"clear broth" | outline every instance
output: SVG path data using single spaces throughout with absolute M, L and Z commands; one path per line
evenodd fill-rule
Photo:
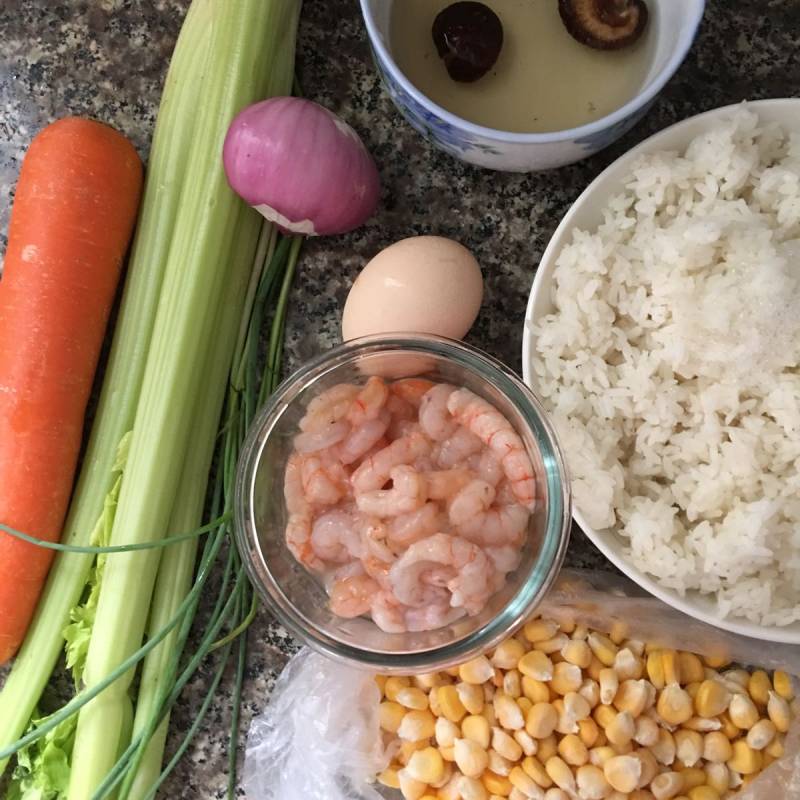
M 489 73 L 474 83 L 459 83 L 451 79 L 434 46 L 431 30 L 434 19 L 453 0 L 394 0 L 392 11 L 390 33 L 392 55 L 401 70 L 416 87 L 437 104 L 464 119 L 494 129 L 523 133 L 556 131 L 576 127 L 606 116 L 629 101 L 641 87 L 647 72 L 648 29 L 640 40 L 630 47 L 613 52 L 595 50 L 577 42 L 566 31 L 559 16 L 557 0 L 483 0 L 500 17 L 504 31 L 504 44 L 497 62 Z

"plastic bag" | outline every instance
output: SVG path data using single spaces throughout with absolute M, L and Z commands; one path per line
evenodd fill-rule
M 373 784 L 375 775 L 388 764 L 390 753 L 385 752 L 378 717 L 379 693 L 372 674 L 325 658 L 304 648 L 290 660 L 275 686 L 266 711 L 252 721 L 247 743 L 243 781 L 248 800 L 378 800 L 401 797 L 400 793 Z M 722 631 L 688 617 L 647 594 L 629 580 L 612 574 L 565 570 L 539 610 L 542 616 L 560 620 L 570 619 L 606 633 L 624 624 L 625 636 L 706 655 L 718 655 L 747 666 L 783 669 L 795 675 L 800 674 L 800 648 L 749 639 Z M 785 741 L 785 754 L 734 795 L 737 800 L 776 800 L 800 797 L 800 720 L 795 719 Z

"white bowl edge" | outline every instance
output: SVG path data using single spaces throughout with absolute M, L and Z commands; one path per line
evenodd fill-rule
M 601 220 L 601 212 L 610 196 L 620 189 L 621 180 L 629 173 L 632 162 L 640 155 L 657 151 L 684 149 L 694 137 L 741 106 L 735 104 L 708 111 L 674 124 L 650 137 L 620 157 L 595 178 L 576 200 L 558 225 L 543 254 L 535 274 L 526 310 L 522 342 L 522 367 L 524 382 L 539 396 L 530 364 L 533 342 L 531 327 L 537 319 L 553 310 L 550 288 L 557 255 L 570 238 L 574 228 L 595 229 Z M 621 553 L 622 540 L 612 529 L 594 530 L 573 503 L 573 518 L 598 549 L 619 569 L 643 588 L 667 604 L 695 618 L 721 629 L 760 640 L 800 645 L 800 621 L 787 626 L 764 626 L 738 617 L 724 618 L 717 615 L 713 598 L 690 589 L 684 596 L 657 583 L 654 578 L 630 564 Z M 756 112 L 763 122 L 776 122 L 800 134 L 800 97 L 749 101 L 745 106 Z

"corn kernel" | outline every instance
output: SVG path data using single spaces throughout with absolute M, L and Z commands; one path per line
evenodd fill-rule
M 724 713 L 718 716 L 722 726 L 721 730 L 728 738 L 732 740 L 738 737 L 740 733 L 738 726 L 734 725 L 727 713 Z
M 536 703 L 528 713 L 528 717 L 525 723 L 525 730 L 535 739 L 543 739 L 548 736 L 555 730 L 558 723 L 558 713 L 552 703 Z
M 450 746 L 446 747 L 440 747 L 439 749 L 442 756 L 445 761 L 450 762 L 454 762 L 455 757 L 454 750 L 454 746 Z
M 513 738 L 520 746 L 524 755 L 527 756 L 531 756 L 536 754 L 538 747 L 536 740 L 525 730 L 518 730 L 513 732 Z
M 746 686 L 748 692 L 753 701 L 762 706 L 766 706 L 768 699 L 768 694 L 772 686 L 771 682 L 767 673 L 763 670 L 755 670 L 749 677 Z
M 714 763 L 723 763 L 728 761 L 732 756 L 732 748 L 729 739 L 720 731 L 715 731 L 706 734 L 703 740 L 703 751 L 702 756 L 704 760 Z
M 443 756 L 443 773 L 440 780 L 430 784 L 430 788 L 435 789 L 440 789 L 450 782 L 455 771 L 453 766 L 453 762 L 449 760 L 445 760 Z
M 511 761 L 518 761 L 522 756 L 522 749 L 512 736 L 500 728 L 495 727 L 492 731 L 491 748 L 503 757 Z
M 461 738 L 467 739 L 474 742 L 484 749 L 488 749 L 491 741 L 491 728 L 486 718 L 481 715 L 469 715 L 462 720 L 461 727 Z
M 562 739 L 558 744 L 558 753 L 566 763 L 572 766 L 580 766 L 588 762 L 588 750 L 586 746 L 576 734 L 569 734 Z
M 727 762 L 730 769 L 742 775 L 748 775 L 757 772 L 761 769 L 762 761 L 762 753 L 754 750 L 747 745 L 746 741 L 740 739 L 732 743 L 733 754 L 731 759 Z
M 708 785 L 703 785 L 692 788 L 688 793 L 689 800 L 720 800 L 720 795 L 715 789 Z
M 777 729 L 774 723 L 769 719 L 761 719 L 749 730 L 746 739 L 747 744 L 754 750 L 762 750 L 768 746 L 772 741 L 777 733 Z
M 641 789 L 648 785 L 658 773 L 660 769 L 659 765 L 657 761 L 650 750 L 645 748 L 640 748 L 634 751 L 633 755 L 639 759 L 642 765 L 642 769 L 640 779 L 637 788 Z
M 662 660 L 665 684 L 668 685 L 674 683 L 679 685 L 683 683 L 681 677 L 679 657 L 677 651 L 669 649 L 662 650 Z
M 401 739 L 414 742 L 429 738 L 435 735 L 435 719 L 429 710 L 411 710 L 405 714 L 397 730 L 397 736 Z
M 618 651 L 614 661 L 613 670 L 617 673 L 619 680 L 637 680 L 641 678 L 644 670 L 644 666 L 642 660 L 637 656 L 627 647 L 624 647 Z
M 496 668 L 505 669 L 512 669 L 517 667 L 518 661 L 522 658 L 525 653 L 525 647 L 518 639 L 511 638 L 506 640 L 498 645 L 490 659 L 491 664 Z
M 557 653 L 560 657 L 560 652 L 570 639 L 563 633 L 559 633 L 552 638 L 537 642 L 534 646 L 535 649 L 551 656 L 552 655 L 554 659 Z
M 448 682 L 438 673 L 425 673 L 413 676 L 412 679 L 412 685 L 427 691 L 440 685 L 444 682 Z
M 722 726 L 722 721 L 718 718 L 707 718 L 695 716 L 683 723 L 684 728 L 702 733 L 717 731 L 721 730 Z
M 485 704 L 483 709 L 481 715 L 485 717 L 490 726 L 493 727 L 497 724 L 497 721 L 493 703 L 494 697 L 492 695 L 492 701 Z
M 684 651 L 679 651 L 678 658 L 682 682 L 686 684 L 695 682 L 700 683 L 705 679 L 704 670 L 702 662 L 696 654 Z
M 454 745 L 454 757 L 456 765 L 465 776 L 472 777 L 479 777 L 488 766 L 488 753 L 486 749 L 476 742 L 470 739 L 456 739 Z
M 611 745 L 621 747 L 630 743 L 635 733 L 635 722 L 633 716 L 628 711 L 623 711 L 616 714 L 613 720 L 605 728 L 605 733 Z
M 751 675 L 746 669 L 730 669 L 721 674 L 720 678 L 728 687 L 732 692 L 739 691 L 747 691 L 749 683 L 751 679 Z
M 767 711 L 769 718 L 773 723 L 778 732 L 784 733 L 788 731 L 790 720 L 790 710 L 788 702 L 774 691 L 770 691 L 767 707 Z
M 389 788 L 396 789 L 400 789 L 400 783 L 397 769 L 390 767 L 382 771 L 377 777 L 378 782 Z
M 611 758 L 604 764 L 603 771 L 607 781 L 617 792 L 628 793 L 636 789 L 641 775 L 642 765 L 638 759 L 629 755 L 622 755 Z
M 458 723 L 467 714 L 466 709 L 460 699 L 456 687 L 452 685 L 443 685 L 431 691 L 431 695 L 435 693 L 443 716 L 453 722 Z
M 544 793 L 544 800 L 570 800 L 569 795 L 563 790 L 557 787 L 552 787 Z
M 674 682 L 665 686 L 659 695 L 656 708 L 660 717 L 667 723 L 671 725 L 678 725 L 686 721 L 693 716 L 693 705 L 689 694 Z M 714 716 L 706 714 L 700 714 L 704 716 Z
M 534 756 L 529 756 L 522 760 L 522 768 L 541 788 L 546 789 L 552 787 L 553 783 L 544 766 L 540 760 Z
M 407 768 L 398 772 L 399 788 L 405 800 L 419 800 L 425 793 L 427 789 L 426 784 L 415 779 L 407 772 Z
M 635 639 L 627 639 L 624 644 L 626 648 L 630 649 L 634 654 L 640 658 L 642 658 L 645 652 L 645 642 L 641 640 Z
M 773 675 L 773 679 L 774 689 L 777 694 L 785 700 L 790 701 L 794 698 L 794 689 L 791 676 L 783 670 L 776 670 Z
M 663 772 L 655 777 L 651 782 L 650 789 L 656 800 L 671 800 L 678 795 L 682 791 L 684 784 L 684 780 L 680 772 Z
M 490 682 L 498 689 L 502 689 L 503 683 L 503 672 L 495 667 L 493 676 Z
M 717 791 L 721 795 L 726 794 L 729 788 L 730 783 L 729 772 L 727 765 L 723 763 L 710 763 L 705 766 L 706 779 L 706 783 Z
M 621 711 L 627 711 L 635 718 L 639 716 L 644 710 L 646 706 L 648 697 L 647 685 L 644 680 L 639 680 L 627 679 L 621 684 L 613 701 L 614 706 Z
M 759 714 L 757 709 L 750 697 L 744 694 L 734 694 L 731 699 L 728 711 L 729 718 L 739 729 L 748 730 L 759 720 Z
M 589 678 L 597 682 L 599 681 L 600 672 L 606 668 L 599 659 L 597 659 L 593 654 L 592 660 L 586 671 Z
M 479 685 L 491 679 L 494 675 L 494 668 L 485 656 L 479 656 L 460 665 L 458 671 L 461 681 L 470 684 Z
M 397 733 L 403 718 L 406 713 L 406 709 L 398 703 L 391 701 L 382 701 L 379 706 L 379 722 L 381 729 L 390 733 Z
M 445 681 L 440 684 L 440 687 L 436 687 L 431 689 L 428 694 L 429 706 L 429 710 L 437 717 L 442 717 L 442 709 L 439 701 L 438 688 L 448 685 L 450 684 Z
M 384 695 L 388 700 L 396 702 L 396 695 L 399 690 L 410 686 L 410 678 L 403 676 L 391 676 L 386 679 L 384 685 Z
M 717 646 L 716 650 L 709 655 L 704 656 L 704 660 L 707 666 L 713 669 L 721 669 L 729 665 L 730 661 L 730 658 L 726 649 L 722 646 Z
M 766 747 L 764 752 L 775 759 L 782 757 L 785 751 L 782 735 L 778 734 L 768 746 Z
M 517 788 L 512 786 L 511 792 L 509 793 L 508 800 L 528 800 L 527 796 L 521 791 Z M 544 794 L 542 792 L 539 796 L 543 798 Z
M 561 653 L 565 661 L 584 669 L 588 668 L 592 658 L 592 652 L 586 641 L 579 639 L 571 639 L 562 649 Z
M 703 769 L 692 767 L 685 767 L 680 771 L 684 781 L 684 786 L 683 790 L 686 795 L 690 790 L 696 786 L 703 785 L 706 781 L 706 775 Z
M 591 764 L 584 764 L 577 769 L 576 774 L 576 780 L 578 795 L 583 800 L 602 800 L 610 793 L 611 788 L 606 779 L 602 769 L 595 765 Z
M 702 681 L 696 682 L 687 683 L 684 687 L 686 691 L 689 695 L 694 703 L 696 700 L 697 695 L 702 684 Z
M 601 767 L 611 758 L 615 757 L 617 755 L 612 747 L 603 745 L 605 746 L 597 746 L 589 750 L 589 759 L 590 763 L 596 766 Z
M 600 701 L 600 689 L 599 685 L 596 681 L 589 679 L 585 679 L 578 690 L 578 694 L 585 698 L 589 704 L 590 708 L 594 708 Z
M 519 697 L 515 698 L 518 706 L 519 706 L 523 714 L 523 717 L 527 717 L 528 712 L 529 712 L 533 705 L 533 704 L 528 698 L 524 696 Z
M 439 751 L 435 748 L 429 746 L 412 754 L 405 769 L 408 775 L 414 779 L 423 783 L 428 784 L 435 783 L 441 780 L 444 774 L 444 762 Z
M 563 698 L 558 698 L 552 702 L 558 714 L 558 721 L 555 729 L 556 733 L 565 734 L 576 733 L 578 729 L 577 722 L 570 716 L 566 713 Z
M 520 658 L 517 665 L 518 671 L 523 675 L 541 682 L 549 681 L 553 678 L 554 666 L 552 660 L 544 653 L 538 650 L 531 650 Z
M 537 757 L 545 764 L 549 758 L 557 754 L 557 740 L 554 734 L 539 740 L 538 743 Z
M 491 748 L 488 752 L 488 770 L 496 774 L 507 777 L 511 770 L 515 764 L 502 756 Z
M 545 764 L 545 769 L 548 775 L 556 786 L 571 794 L 575 793 L 575 779 L 570 767 L 557 755 L 549 758 Z
M 676 756 L 676 746 L 674 736 L 668 730 L 660 729 L 657 742 L 650 746 L 651 750 L 659 763 L 665 766 L 669 766 L 673 764 Z
M 612 667 L 619 649 L 616 644 L 607 637 L 595 632 L 591 632 L 587 638 L 588 644 L 596 658 L 606 667 Z
M 521 767 L 517 766 L 512 769 L 509 775 L 509 780 L 513 787 L 517 788 L 526 798 L 537 798 L 543 795 L 542 790 L 532 777 L 527 774 Z
M 482 776 L 481 779 L 485 787 L 490 794 L 502 797 L 508 797 L 512 788 L 512 784 L 506 776 L 499 775 L 488 769 Z
M 488 800 L 488 793 L 483 783 L 475 778 L 463 775 L 458 779 L 458 788 L 461 800 Z
M 459 700 L 469 714 L 480 714 L 484 706 L 484 695 L 482 686 L 462 682 L 455 685 Z
M 593 747 L 597 742 L 599 735 L 599 729 L 596 722 L 591 717 L 578 721 L 578 735 L 583 744 L 588 748 Z
M 534 703 L 549 702 L 551 698 L 550 690 L 546 683 L 527 676 L 523 674 L 521 681 L 521 687 L 524 696 Z
M 499 725 L 509 730 L 516 730 L 524 727 L 525 723 L 524 717 L 521 709 L 514 699 L 504 694 L 496 694 L 493 702 L 495 714 Z
M 593 710 L 592 715 L 598 725 L 604 729 L 610 725 L 616 717 L 617 713 L 613 707 L 605 705 L 599 705 Z
M 648 653 L 646 664 L 646 670 L 649 680 L 655 687 L 659 691 L 663 689 L 666 684 L 664 672 L 664 666 L 661 650 L 653 650 Z
M 699 732 L 681 729 L 674 732 L 674 737 L 676 748 L 676 756 L 682 763 L 688 767 L 693 767 L 701 760 L 704 746 L 704 741 L 702 736 Z
M 570 692 L 577 692 L 581 685 L 583 680 L 581 669 L 575 665 L 566 662 L 562 662 L 555 665 L 553 669 L 553 675 L 550 683 L 551 689 L 559 695 L 565 695 Z
M 516 699 L 522 695 L 521 686 L 521 676 L 520 672 L 514 669 L 506 672 L 503 677 L 503 686 L 502 686 L 504 693 Z
M 558 624 L 551 620 L 537 619 L 529 622 L 524 626 L 523 632 L 525 637 L 529 642 L 534 643 L 549 639 L 556 635 L 558 631 Z
M 645 746 L 649 747 L 653 745 L 658 741 L 659 729 L 657 723 L 651 718 L 644 716 L 640 716 L 635 721 L 635 730 L 633 738 L 636 743 Z
M 583 696 L 578 693 L 573 691 L 566 694 L 563 699 L 564 712 L 568 718 L 578 722 L 589 717 L 592 709 L 589 703 Z
M 615 619 L 612 623 L 608 636 L 612 643 L 619 646 L 627 638 L 630 628 L 623 620 Z
M 616 671 L 610 668 L 605 668 L 600 671 L 599 680 L 600 702 L 606 705 L 612 704 L 619 688 L 619 679 Z
M 398 690 L 395 695 L 395 702 L 408 709 L 417 710 L 423 710 L 428 708 L 428 695 L 420 689 L 415 687 L 405 687 Z

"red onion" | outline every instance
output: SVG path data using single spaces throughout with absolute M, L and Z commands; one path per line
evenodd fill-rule
M 289 97 L 277 97 L 254 104 L 241 111 L 230 125 L 223 148 L 223 159 L 226 175 L 233 190 L 268 219 L 286 231 L 310 235 L 319 235 L 343 233 L 358 227 L 370 217 L 377 204 L 380 191 L 379 176 L 374 162 L 356 132 L 346 123 L 322 106 L 304 99 Z

